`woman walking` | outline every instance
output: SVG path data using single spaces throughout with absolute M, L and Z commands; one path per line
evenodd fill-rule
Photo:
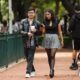
M 60 43 L 59 39 L 58 34 L 60 35 L 61 43 L 62 47 L 63 45 L 63 38 L 61 28 L 59 24 L 58 26 L 58 21 L 53 11 L 49 9 L 45 11 L 44 16 L 44 20 L 43 25 L 45 28 L 45 34 L 43 42 L 43 46 L 45 49 L 47 53 L 49 66 L 50 68 L 50 75 L 49 73 L 50 78 L 53 78 L 54 76 L 54 71 L 55 61 L 55 57 L 57 50 L 57 49 L 61 47 L 60 44 Z

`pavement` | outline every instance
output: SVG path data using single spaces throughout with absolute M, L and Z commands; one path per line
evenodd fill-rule
M 36 76 L 31 78 L 25 78 L 26 64 L 27 66 L 27 64 L 25 60 L 22 62 L 18 64 L 17 64 L 14 66 L 10 68 L 5 70 L 2 72 L 0 72 L 0 80 L 80 80 L 80 77 L 78 75 L 78 70 L 74 71 L 70 70 L 69 67 L 71 63 L 72 59 L 71 61 L 71 52 L 57 52 L 56 57 L 55 73 L 55 77 L 52 79 L 50 79 L 48 75 L 49 75 L 49 67 L 47 59 L 47 56 L 45 52 L 36 52 L 35 59 L 34 58 L 34 63 L 36 70 Z

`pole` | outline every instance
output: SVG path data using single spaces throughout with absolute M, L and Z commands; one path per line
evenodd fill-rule
M 2 22 L 2 18 L 1 7 L 1 0 L 0 1 L 0 22 Z
M 8 0 L 9 8 L 9 33 L 12 34 L 12 0 Z

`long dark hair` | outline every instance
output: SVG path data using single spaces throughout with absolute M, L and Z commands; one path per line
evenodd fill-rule
M 52 22 L 54 20 L 56 20 L 56 16 L 53 10 L 49 9 L 46 9 L 44 12 L 44 13 L 49 12 L 51 14 L 51 18 Z M 45 15 L 44 14 L 44 19 L 47 20 L 48 20 Z

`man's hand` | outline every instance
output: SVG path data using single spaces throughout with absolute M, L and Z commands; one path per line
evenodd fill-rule
M 31 32 L 34 32 L 32 33 L 36 32 L 36 30 L 35 26 L 30 26 L 31 28 Z
M 34 35 L 30 32 L 28 32 L 28 36 L 31 37 Z
M 34 33 L 35 31 L 36 33 L 36 29 L 35 29 L 30 30 Z

